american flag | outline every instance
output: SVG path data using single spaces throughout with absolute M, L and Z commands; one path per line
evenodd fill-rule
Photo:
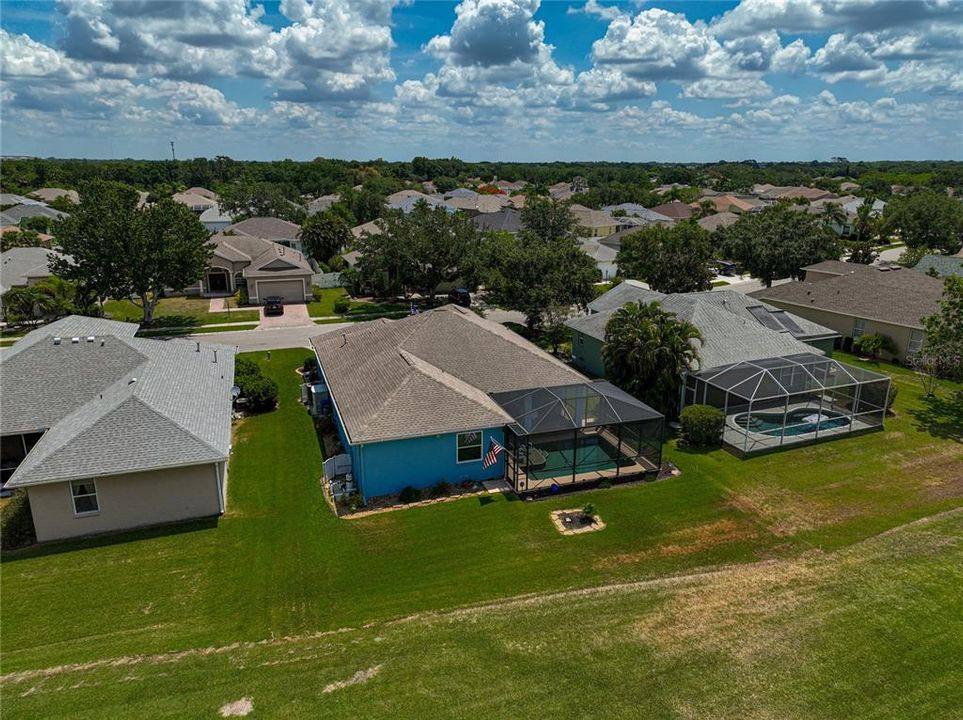
M 485 456 L 483 462 L 483 468 L 489 468 L 497 462 L 498 456 L 505 448 L 493 438 L 490 442 L 490 446 L 489 450 Z

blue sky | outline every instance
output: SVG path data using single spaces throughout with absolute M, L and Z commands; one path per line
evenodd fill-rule
M 0 149 L 3 153 L 89 157 L 164 157 L 173 138 L 180 157 L 225 155 L 255 159 L 331 157 L 406 159 L 418 155 L 500 160 L 641 160 L 678 161 L 820 159 L 835 155 L 867 159 L 963 159 L 963 4 L 936 0 L 743 0 L 739 2 L 539 2 L 535 0 L 464 0 L 460 3 L 386 0 L 285 0 L 263 3 L 223 0 L 199 3 L 158 0 L 63 0 L 59 3 L 5 0 L 0 21 L 3 78 Z

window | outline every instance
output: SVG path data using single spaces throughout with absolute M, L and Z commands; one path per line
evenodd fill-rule
M 95 482 L 92 480 L 82 480 L 80 481 L 71 481 L 70 486 L 74 510 L 74 515 L 83 515 L 96 513 L 100 511 Z
M 865 330 L 865 320 L 861 318 L 854 318 L 853 338 L 855 339 L 859 337 L 864 334 Z
M 925 334 L 920 330 L 913 330 L 910 335 L 907 349 L 908 355 L 913 355 L 921 351 Z
M 471 431 L 473 432 L 457 433 L 457 462 L 461 463 L 479 461 L 482 456 L 482 433 L 479 431 Z

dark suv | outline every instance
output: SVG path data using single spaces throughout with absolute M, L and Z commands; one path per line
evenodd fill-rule
M 468 290 L 464 288 L 454 288 L 448 294 L 448 299 L 451 303 L 465 307 L 470 307 L 471 303 L 471 296 Z
M 283 315 L 284 311 L 283 298 L 278 296 L 270 296 L 265 299 L 264 306 L 264 311 L 266 316 L 273 315 Z

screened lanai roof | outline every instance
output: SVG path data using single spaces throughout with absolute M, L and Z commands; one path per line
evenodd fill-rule
M 803 353 L 783 357 L 752 361 L 745 361 L 719 368 L 713 368 L 694 375 L 698 380 L 749 401 L 783 397 L 789 395 L 876 382 L 889 382 L 887 376 L 842 363 L 834 359 L 812 353 Z
M 662 419 L 662 415 L 637 399 L 606 381 L 597 381 L 557 386 L 518 390 L 491 394 L 494 401 L 514 419 L 508 426 L 518 435 L 528 435 L 623 423 Z

